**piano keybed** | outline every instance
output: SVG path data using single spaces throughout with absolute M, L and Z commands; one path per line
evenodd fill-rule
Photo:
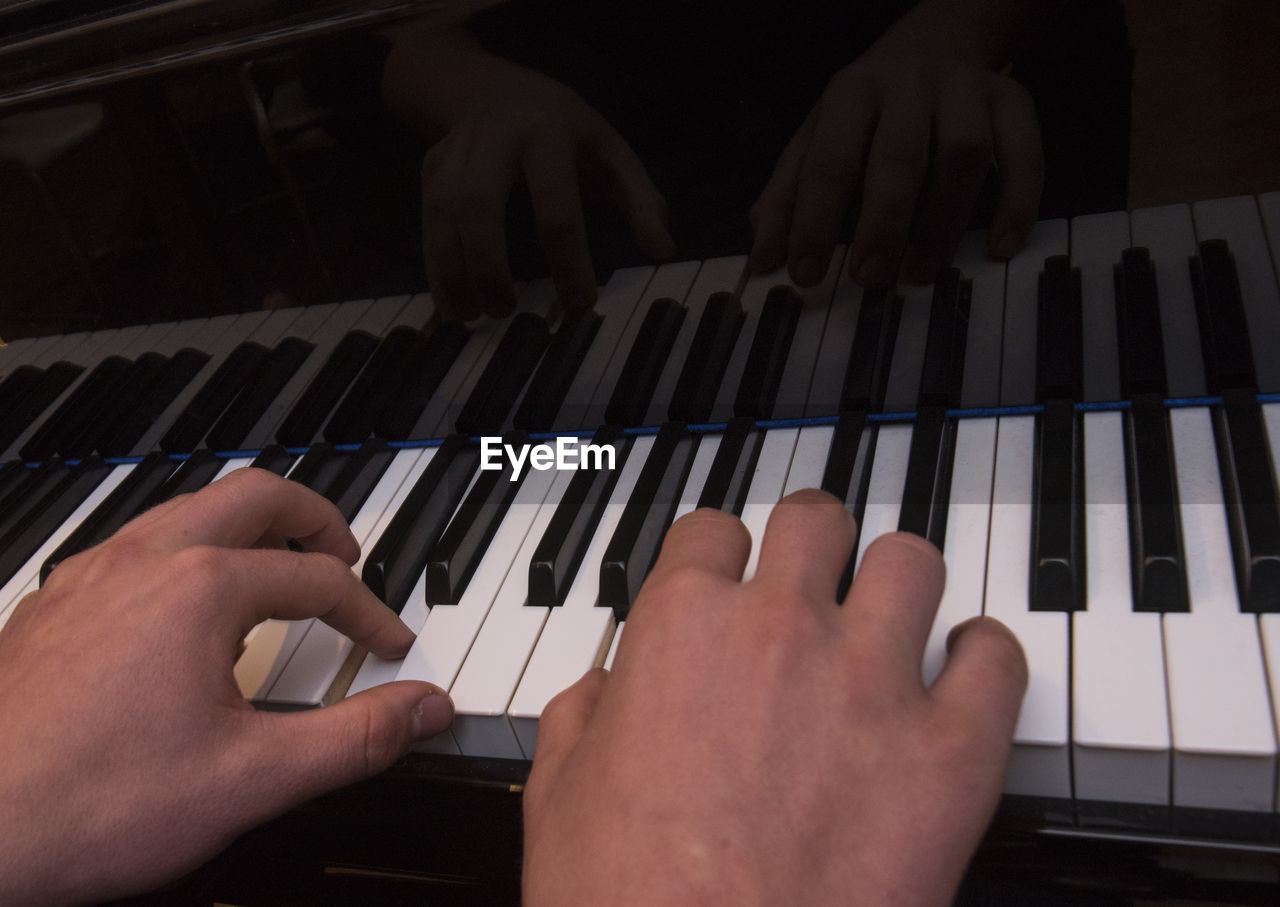
M 1044 222 L 1008 264 L 986 260 L 982 235 L 966 235 L 952 275 L 933 286 L 866 294 L 845 277 L 838 254 L 822 287 L 775 292 L 786 277 L 746 275 L 744 257 L 626 269 L 611 277 L 591 315 L 560 314 L 547 281 L 528 284 L 510 321 L 433 331 L 431 297 L 420 295 L 18 341 L 0 352 L 0 409 L 6 447 L 0 472 L 1 623 L 53 564 L 151 504 L 253 462 L 307 482 L 344 509 L 365 555 L 356 568 L 420 636 L 402 663 L 367 657 L 321 622 L 268 622 L 252 631 L 235 673 L 245 695 L 266 708 L 311 708 L 396 677 L 428 680 L 448 689 L 458 709 L 454 728 L 421 749 L 457 759 L 529 760 L 542 706 L 592 665 L 609 664 L 625 631 L 627 607 L 671 519 L 707 503 L 738 513 L 758 541 L 773 503 L 796 488 L 820 486 L 844 499 L 861 524 L 856 558 L 877 534 L 908 527 L 941 545 L 949 579 L 923 662 L 926 682 L 939 672 L 947 630 L 981 612 L 1008 623 L 1025 647 L 1031 672 L 1006 783 L 1007 805 L 1065 825 L 1275 839 L 1280 632 L 1275 451 L 1280 451 L 1279 194 Z M 513 444 L 571 435 L 616 449 L 619 468 L 598 473 L 526 469 L 519 482 L 480 469 L 471 436 L 504 434 Z M 1248 338 L 1229 322 L 1234 279 Z M 1149 425 L 1168 433 L 1165 446 L 1134 439 Z M 1133 315 L 1117 321 L 1117 296 Z M 1153 368 L 1168 386 L 1149 386 Z

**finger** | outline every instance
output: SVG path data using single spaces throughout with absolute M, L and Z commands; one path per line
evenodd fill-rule
M 564 137 L 542 135 L 534 141 L 524 159 L 524 171 L 534 211 L 536 230 L 561 302 L 570 307 L 588 306 L 594 303 L 596 292 L 594 272 L 587 240 L 578 180 L 577 164 L 573 148 Z
M 176 556 L 187 559 L 180 566 L 188 584 L 224 601 L 228 636 L 239 640 L 253 627 L 267 619 L 294 620 L 317 618 L 384 659 L 403 658 L 412 644 L 415 636 L 393 611 L 384 604 L 341 562 L 327 555 L 268 550 L 234 550 L 190 547 Z
M 462 253 L 469 295 L 475 308 L 495 318 L 505 317 L 513 311 L 516 303 L 514 286 L 510 272 L 504 231 L 506 206 L 515 177 L 516 155 L 502 143 L 488 139 L 482 134 L 474 137 L 469 150 L 469 164 L 458 178 L 453 216 Z
M 359 559 L 360 548 L 340 512 L 331 502 L 302 485 L 261 469 L 243 468 L 234 471 L 196 493 L 175 499 L 124 527 L 119 535 L 146 532 L 173 550 L 200 545 L 239 548 L 254 545 L 264 538 L 281 537 L 295 539 L 305 550 L 330 554 L 352 565 Z
M 876 639 L 874 649 L 919 679 L 925 643 L 944 588 L 945 570 L 940 552 L 924 539 L 908 533 L 890 533 L 875 539 L 865 552 L 846 600 L 844 613 L 857 622 L 858 631 Z
M 1027 665 L 1019 641 L 1003 624 L 991 618 L 978 617 L 957 625 L 947 637 L 948 659 L 931 690 L 932 697 L 962 726 L 971 729 L 977 738 L 998 747 L 1006 747 L 1013 734 L 1027 682 Z
M 690 570 L 695 570 L 734 581 L 740 581 L 750 555 L 751 545 L 750 533 L 740 520 L 730 514 L 708 508 L 701 508 L 685 515 L 675 522 L 667 532 L 648 582 L 657 583 L 663 575 Z
M 772 174 L 760 196 L 751 208 L 750 215 L 754 238 L 748 266 L 756 273 L 772 271 L 782 266 L 786 258 L 791 221 L 795 203 L 796 185 L 802 160 L 816 121 L 816 112 L 811 112 L 781 154 Z
M 665 261 L 675 256 L 676 248 L 668 226 L 667 203 L 636 154 L 621 136 L 607 124 L 602 126 L 594 148 L 598 163 L 603 169 L 615 202 L 627 218 L 638 246 L 644 254 L 658 261 Z
M 424 159 L 421 173 L 422 241 L 425 267 L 435 306 L 445 321 L 468 320 L 480 314 L 467 290 L 466 275 L 461 242 L 453 216 L 451 185 L 445 166 L 450 147 L 456 144 L 446 140 L 430 150 Z
M 795 208 L 790 229 L 788 260 L 790 273 L 798 285 L 805 287 L 816 286 L 825 275 L 831 254 L 856 184 L 863 172 L 876 114 L 874 90 L 869 82 L 860 78 L 850 80 L 846 78 L 824 96 L 797 180 Z
M 538 721 L 536 751 L 533 772 L 554 776 L 569 753 L 573 750 L 592 717 L 609 675 L 605 669 L 596 668 L 589 671 L 574 684 L 554 697 L 544 708 Z
M 412 744 L 444 731 L 452 720 L 453 708 L 448 696 L 438 688 L 419 681 L 402 681 L 377 686 L 328 707 L 294 713 L 246 712 L 244 729 L 235 746 L 243 775 L 230 790 L 259 820 L 276 814 L 311 797 L 382 772 L 407 752 Z
M 856 540 L 856 526 L 853 517 L 837 499 L 821 491 L 806 489 L 787 496 L 776 505 L 769 517 L 761 543 L 760 557 L 755 575 L 756 581 L 781 589 L 796 590 L 816 604 L 830 605 L 835 603 L 837 590 L 845 567 Z
M 926 186 L 916 212 L 910 243 L 901 269 L 906 280 L 913 283 L 929 283 L 951 261 L 992 164 L 993 145 L 990 123 L 990 91 L 985 72 L 962 70 L 944 83 L 934 115 L 935 150 Z
M 993 127 L 996 163 L 999 171 L 999 187 L 996 211 L 989 236 L 989 249 L 994 258 L 1009 258 L 1024 245 L 1036 219 L 1044 180 L 1044 160 L 1038 121 L 1033 101 L 1021 86 L 1007 78 L 993 76 Z
M 850 274 L 863 286 L 886 286 L 894 282 L 926 171 L 931 131 L 929 90 L 917 79 L 897 88 L 884 102 L 869 153 L 863 183 L 863 202 L 850 254 Z

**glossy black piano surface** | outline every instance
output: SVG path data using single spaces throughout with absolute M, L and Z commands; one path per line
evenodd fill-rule
M 257 318 L 253 313 L 423 293 L 416 180 L 425 144 L 382 109 L 377 80 L 397 23 L 431 4 L 243 3 L 226 0 L 97 4 L 34 0 L 0 5 L 0 194 L 18 215 L 0 222 L 0 334 L 9 340 L 215 316 Z M 379 779 L 333 794 L 248 835 L 203 871 L 142 902 L 314 903 L 351 901 L 473 903 L 514 900 L 519 878 L 519 792 L 527 761 L 419 753 Z M 1275 903 L 1280 883 L 1275 812 L 1152 810 L 1014 784 L 960 895 L 960 903 L 1130 903 L 1178 897 L 1191 902 Z M 1078 38 L 1096 50 L 1091 64 L 1064 78 L 1061 46 L 1019 65 L 1045 108 L 1051 159 L 1044 218 L 1125 210 L 1128 51 L 1115 6 L 1099 2 Z M 944 370 L 901 399 L 885 401 L 890 374 L 850 376 L 815 409 L 743 390 L 749 420 L 817 416 L 813 427 L 841 431 L 834 417 L 854 409 L 918 412 L 922 432 L 925 403 L 953 409 L 1039 403 L 1064 394 L 1077 404 L 1130 402 L 1129 374 L 1101 378 L 1091 371 L 1066 390 L 1053 376 L 1007 378 L 1026 364 L 1010 347 L 1035 343 L 1034 331 L 1006 323 L 1005 382 L 954 400 L 925 399 L 928 381 L 959 391 Z M 239 430 L 227 405 L 194 436 L 170 424 L 121 440 L 101 427 L 90 448 L 106 454 L 185 453 L 217 436 L 272 442 L 292 409 L 266 405 Z M 425 430 L 422 418 L 392 432 L 393 412 L 368 426 L 337 417 L 338 398 L 292 446 L 383 438 L 428 442 L 457 429 L 462 399 Z M 692 261 L 739 254 L 749 246 L 748 225 L 674 203 Z M 252 338 L 261 350 L 241 352 L 243 374 L 334 349 L 346 333 L 244 333 L 226 351 Z M 354 371 L 393 330 L 403 328 L 382 369 L 403 379 L 392 360 L 432 342 L 455 351 L 465 339 L 438 337 L 411 302 L 373 333 Z M 86 375 L 113 352 L 128 360 L 127 368 L 212 375 L 221 360 L 211 351 L 212 364 L 176 360 L 187 341 L 154 349 L 134 335 L 128 347 L 107 345 L 82 365 Z M 1114 262 L 1068 239 L 1064 224 L 1028 273 L 1055 273 L 1044 259 L 1066 255 L 1065 266 L 1108 281 L 1128 243 L 1098 240 Z M 750 163 L 726 168 L 724 182 L 740 184 L 719 200 L 726 208 L 747 204 L 775 151 L 764 147 Z M 602 286 L 639 260 L 626 237 L 592 249 Z M 1168 397 L 1218 395 L 1236 385 L 1204 377 L 1170 376 Z M 541 277 L 538 250 L 512 242 L 518 277 Z M 535 428 L 591 431 L 597 426 L 552 409 Z M 1258 390 L 1274 394 L 1268 341 L 1257 341 Z M 643 413 L 627 425 L 656 427 L 655 405 L 617 398 L 617 407 Z M 668 192 L 714 197 L 675 167 Z M 932 510 L 927 494 L 913 498 L 927 534 Z M 79 438 L 63 437 L 54 452 L 78 452 Z M 696 155 L 717 154 L 716 141 L 701 136 Z M 35 429 L 5 443 L 14 458 Z M 545 308 L 543 331 L 559 327 L 555 308 Z M 954 414 L 939 421 L 944 437 L 960 423 Z M 780 126 L 768 141 L 783 143 L 791 129 Z M 888 439 L 897 423 L 872 421 Z M 0 351 L 0 381 L 11 374 Z M 284 348 L 290 338 L 315 349 Z M 1079 406 L 1066 419 L 1083 425 Z

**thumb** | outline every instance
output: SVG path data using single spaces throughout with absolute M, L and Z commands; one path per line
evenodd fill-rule
M 249 750 L 250 777 L 243 779 L 246 788 L 253 788 L 252 801 L 261 818 L 272 816 L 312 797 L 382 772 L 408 751 L 411 745 L 446 730 L 453 719 L 453 704 L 441 688 L 420 681 L 400 681 L 371 688 L 332 706 L 295 713 L 252 713 L 258 720 L 244 742 Z

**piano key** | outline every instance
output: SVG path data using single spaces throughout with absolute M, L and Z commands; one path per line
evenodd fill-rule
M 882 423 L 875 430 L 874 448 L 869 470 L 866 494 L 859 526 L 855 564 L 860 565 L 866 549 L 873 540 L 882 534 L 897 531 L 912 437 L 912 426 L 908 423 Z M 856 483 L 851 481 L 849 489 L 854 490 Z
M 1088 610 L 1072 614 L 1072 745 L 1075 792 L 1082 820 L 1104 825 L 1129 824 L 1156 829 L 1168 826 L 1168 812 L 1116 811 L 1099 803 L 1132 803 L 1168 808 L 1171 758 L 1161 622 L 1158 615 L 1135 613 L 1133 605 L 1125 472 L 1123 465 L 1124 425 L 1120 412 L 1089 412 L 1084 415 L 1085 466 Z
M 648 409 L 658 379 L 686 315 L 684 307 L 675 299 L 664 297 L 655 300 L 648 306 L 633 344 L 627 354 L 605 413 L 606 424 L 637 425 Z
M 782 284 L 769 290 L 761 310 L 755 336 L 750 346 L 734 405 L 734 416 L 761 419 L 772 418 L 775 403 L 803 302 L 799 294 L 789 287 Z
M 856 328 L 859 322 L 863 295 L 863 288 L 855 283 L 844 266 L 847 251 L 841 246 L 832 257 L 831 270 L 836 273 L 827 319 L 817 347 L 810 393 L 803 415 L 813 417 L 830 416 L 839 410 L 843 384 L 854 342 Z
M 672 523 L 697 508 L 719 452 L 723 434 L 718 432 L 699 435 L 697 449 L 673 516 Z
M 917 407 L 933 297 L 933 286 L 908 286 L 902 293 L 901 311 L 885 386 L 883 408 L 887 412 L 911 412 Z
M 1201 242 L 1214 239 L 1224 239 L 1234 255 L 1236 270 L 1248 322 L 1248 337 L 1257 371 L 1257 387 L 1263 392 L 1280 392 L 1280 360 L 1273 353 L 1280 345 L 1280 291 L 1277 287 L 1274 267 L 1256 202 L 1251 196 L 1197 202 L 1192 208 L 1197 234 Z
M 91 422 L 94 411 L 101 408 L 116 390 L 120 381 L 132 364 L 122 356 L 110 356 L 98 364 L 76 387 L 72 394 L 66 398 L 20 448 L 19 454 L 24 460 L 35 461 L 51 457 L 70 443 L 86 423 Z
M 392 440 L 411 440 L 413 428 L 429 402 L 439 391 L 442 382 L 457 360 L 469 337 L 468 331 L 461 324 L 438 324 L 428 339 L 421 361 L 414 363 L 407 384 L 402 384 L 393 398 L 386 401 L 373 430 L 377 435 Z
M 1005 263 L 991 260 L 986 253 L 986 232 L 980 231 L 967 231 L 963 236 L 955 259 L 955 265 L 970 285 L 969 315 L 964 360 L 966 365 L 961 386 L 960 405 L 966 407 L 993 407 L 1000 403 L 1000 369 L 1002 358 L 1001 340 L 1004 311 L 1006 272 Z
M 614 609 L 616 619 L 620 622 L 625 619 L 643 581 L 653 564 L 676 507 L 696 450 L 695 439 L 688 434 L 683 423 L 665 423 L 656 437 L 652 451 L 639 478 L 634 492 L 604 553 L 600 578 L 600 604 Z
M 1200 341 L 1188 261 L 1196 252 L 1196 243 L 1190 208 L 1184 204 L 1135 210 L 1130 216 L 1133 245 L 1149 249 L 1153 269 L 1160 313 L 1160 325 L 1169 395 L 1176 397 L 1200 396 L 1206 393 Z
M 339 444 L 361 443 L 371 435 L 388 402 L 398 396 L 400 386 L 423 359 L 428 343 L 426 336 L 417 328 L 401 325 L 392 329 L 377 347 L 330 417 L 323 430 L 324 440 Z
M 892 356 L 896 345 L 903 300 L 885 290 L 867 290 L 863 295 L 859 309 L 858 320 L 844 376 L 839 411 L 881 411 L 884 407 Z
M 73 466 L 59 464 L 49 475 L 51 481 L 41 482 L 39 491 L 18 521 L 12 523 L 11 527 L 0 536 L 0 583 L 7 583 L 33 556 L 50 537 L 93 492 L 112 471 L 111 467 L 94 458 L 85 460 Z
M 1211 392 L 1218 393 L 1227 388 L 1257 387 L 1257 381 L 1254 357 L 1250 345 L 1249 328 L 1233 255 L 1223 240 L 1201 242 L 1197 254 L 1190 263 L 1196 310 L 1200 332 L 1207 387 Z
M 1236 582 L 1242 609 L 1249 612 L 1280 612 L 1280 503 L 1261 407 L 1252 391 L 1233 389 L 1224 392 L 1222 406 L 1214 408 L 1214 425 L 1223 495 L 1236 573 Z
M 148 497 L 144 499 L 138 511 L 140 513 L 183 494 L 194 493 L 212 482 L 221 472 L 225 463 L 206 448 L 195 451 L 182 460 L 161 485 Z
M 940 275 L 933 287 L 924 355 L 919 383 L 918 399 L 922 406 L 954 407 L 960 405 L 969 314 L 972 298 L 972 284 L 962 279 L 958 270 L 949 269 Z
M 466 491 L 471 479 L 478 471 L 479 454 L 477 449 L 469 447 L 461 436 L 450 436 L 437 448 L 430 448 L 424 464 L 427 468 L 415 482 L 404 503 L 367 555 L 361 576 L 366 585 L 391 608 L 399 613 L 404 607 L 416 582 L 423 572 L 430 549 L 443 531 Z
M 1070 257 L 1071 265 L 1081 284 L 1081 307 L 1080 316 L 1083 367 L 1081 399 L 1087 402 L 1113 401 L 1120 398 L 1119 364 L 1116 357 L 1117 333 L 1115 294 L 1115 267 L 1131 244 L 1128 215 L 1122 212 L 1077 216 L 1071 221 Z
M 379 343 L 376 337 L 364 331 L 357 330 L 348 333 L 332 352 L 311 384 L 300 397 L 276 433 L 276 439 L 287 446 L 304 446 L 320 434 L 323 426 L 347 389 L 373 354 Z
M 633 441 L 633 448 L 621 470 L 612 495 L 601 517 L 598 529 L 562 607 L 551 609 L 508 707 L 508 712 L 525 756 L 531 759 L 535 747 L 537 719 L 550 699 L 575 681 L 604 655 L 615 625 L 612 609 L 598 606 L 600 565 L 609 540 L 615 530 L 655 441 L 654 436 L 640 436 Z
M 716 423 L 726 422 L 732 417 L 737 391 L 743 380 L 751 347 L 754 341 L 764 305 L 769 289 L 786 280 L 780 270 L 771 274 L 753 274 L 748 277 L 739 295 L 744 315 L 742 326 L 725 371 L 709 420 Z
M 561 407 L 577 372 L 585 360 L 603 319 L 594 309 L 577 308 L 565 312 L 551 338 L 545 355 L 527 390 L 513 419 L 513 424 L 519 429 L 548 431 L 555 428 L 555 418 Z
M 668 412 L 670 419 L 678 421 L 704 422 L 709 418 L 729 359 L 735 346 L 745 317 L 738 297 L 728 291 L 718 291 L 707 300 L 692 340 L 681 372 L 677 381 Z
M 0 537 L 4 537 L 14 531 L 21 523 L 36 501 L 46 494 L 49 488 L 58 482 L 67 469 L 67 464 L 54 459 L 49 459 L 32 468 L 23 468 L 20 473 L 20 478 L 9 489 L 0 503 Z
M 802 489 L 811 488 L 821 488 L 823 477 L 835 430 L 834 425 L 804 425 L 800 429 L 783 493 L 784 497 Z
M 396 452 L 386 446 L 385 442 L 379 439 L 369 439 L 359 449 L 342 457 L 343 467 L 335 479 L 324 492 L 325 496 L 333 502 L 347 522 L 351 522 L 362 508 L 375 486 L 392 461 Z
M 1004 622 L 1021 642 L 1029 669 L 1028 685 L 1014 735 L 1014 745 L 1006 773 L 1005 793 L 1067 800 L 1071 795 L 1069 736 L 1069 680 L 1068 615 L 1062 611 L 1040 612 L 1030 609 L 1029 592 L 1035 428 L 1035 416 L 1000 416 L 998 422 L 983 613 Z
M 605 408 L 614 395 L 623 364 L 652 301 L 663 296 L 680 296 L 687 277 L 687 265 L 665 265 L 656 269 L 648 266 L 623 269 L 615 273 L 600 291 L 594 309 L 602 314 L 604 320 L 588 355 L 572 384 L 557 421 L 571 427 L 593 430 L 605 423 Z
M 1169 712 L 1174 744 L 1173 795 L 1174 807 L 1268 812 L 1273 808 L 1276 767 L 1276 739 L 1256 616 L 1240 613 L 1215 446 L 1211 416 L 1205 407 L 1170 409 L 1191 609 L 1187 614 L 1162 614 L 1169 694 Z M 1194 830 L 1195 814 L 1174 813 L 1179 828 Z
M 714 461 L 704 483 L 696 506 L 717 509 L 740 516 L 742 511 L 751 477 L 755 472 L 765 432 L 755 427 L 753 419 L 737 418 L 730 421 L 720 440 Z
M 812 395 L 818 356 L 814 352 L 820 349 L 831 314 L 836 287 L 843 273 L 842 267 L 846 249 L 840 245 L 833 252 L 826 275 L 820 284 L 807 288 L 797 288 L 788 281 L 788 285 L 801 296 L 801 304 L 790 349 L 795 355 L 788 354 L 778 389 L 772 417 L 776 419 L 792 419 L 804 416 Z M 833 405 L 824 415 L 833 415 L 837 410 Z
M 459 413 L 455 424 L 459 432 L 471 435 L 496 434 L 504 430 L 521 392 L 533 374 L 550 339 L 549 326 L 544 318 L 531 312 L 521 312 L 508 323 L 501 339 Z
M 422 630 L 400 668 L 396 679 L 426 680 L 447 690 L 451 688 L 507 578 L 527 574 L 526 562 L 518 557 L 545 499 L 558 475 L 554 470 L 532 472 L 525 480 L 502 521 L 472 580 L 456 604 L 433 604 Z M 456 746 L 449 738 L 426 748 L 436 750 L 442 742 L 447 750 Z
M 1167 389 L 1165 362 L 1156 281 L 1156 272 L 1146 248 L 1129 248 L 1122 253 L 1122 262 L 1114 266 L 1115 300 L 1117 346 L 1119 352 L 1120 386 L 1119 395 L 1128 400 L 1139 394 L 1164 395 Z
M 1125 421 L 1125 453 L 1134 607 L 1140 611 L 1187 611 L 1188 604 L 1172 445 L 1168 420 L 1163 402 L 1155 395 L 1139 395 L 1133 399 Z
M 616 426 L 605 426 L 596 432 L 590 443 L 595 446 L 610 445 L 615 452 L 615 469 L 592 469 L 580 468 L 574 472 L 567 489 L 559 498 L 560 503 L 539 541 L 529 564 L 527 604 L 539 607 L 557 606 L 562 604 L 595 532 L 601 514 L 610 497 L 620 469 L 628 454 L 631 443 Z
M 1065 220 L 1040 221 L 1033 228 L 1026 244 L 1007 264 L 1003 335 L 1000 404 L 1008 406 L 1028 405 L 1035 402 L 1037 364 L 1035 360 L 1037 350 L 1038 286 L 1046 258 L 1068 254 L 1068 226 Z
M 1076 401 L 1082 400 L 1084 373 L 1082 327 L 1082 288 L 1080 275 L 1062 255 L 1046 259 L 1038 289 L 1038 318 L 1036 372 L 1037 399 L 1042 402 L 1057 399 Z M 1113 302 L 1110 311 L 1114 313 Z
M 291 336 L 281 341 L 271 350 L 242 390 L 210 430 L 207 437 L 208 446 L 218 450 L 235 450 L 240 449 L 254 426 L 305 361 L 314 351 L 314 345 L 302 338 Z
M 192 399 L 190 403 L 160 440 L 160 447 L 167 452 L 180 453 L 194 449 L 233 400 L 247 384 L 269 353 L 266 347 L 252 341 L 245 341 L 234 349 Z
M 1032 560 L 1030 578 L 1031 609 L 1038 611 L 1076 611 L 1084 608 L 1085 579 L 1082 450 L 1078 417 L 1070 401 L 1050 400 L 1037 420 L 1035 450 L 1035 504 L 1032 527 Z
M 955 421 L 947 419 L 945 410 L 936 406 L 920 408 L 913 425 L 897 530 L 910 532 L 925 538 L 941 550 L 944 546 L 954 451 Z
M 28 366 L 6 379 L 4 387 L 0 387 L 0 394 L 9 397 L 0 406 L 0 449 L 6 448 L 14 442 L 22 431 L 51 406 L 54 402 L 80 375 L 84 370 L 81 366 L 61 360 L 45 369 L 38 369 L 32 366 Z M 16 378 L 21 379 L 11 386 L 9 381 Z
M 199 350 L 190 347 L 180 350 L 167 360 L 165 366 L 135 405 L 121 414 L 113 431 L 108 432 L 98 447 L 104 457 L 122 457 L 131 455 L 150 426 L 154 424 L 161 414 L 193 380 L 210 359 L 209 355 Z

